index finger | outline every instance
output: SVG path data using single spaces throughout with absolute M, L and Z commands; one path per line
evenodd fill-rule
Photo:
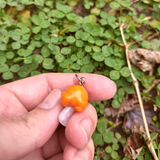
M 21 102 L 26 108 L 27 110 L 31 110 L 38 106 L 45 98 L 50 92 L 51 90 L 56 89 L 60 89 L 61 91 L 65 91 L 69 86 L 74 84 L 78 84 L 78 80 L 75 75 L 76 74 L 70 73 L 49 73 L 47 74 L 43 74 L 36 76 L 16 81 L 2 86 L 0 86 L 5 88 L 14 94 Z M 81 73 L 77 75 L 80 77 L 85 77 L 86 79 L 86 83 L 84 86 L 86 89 L 89 95 L 89 100 L 92 101 L 105 100 L 109 99 L 113 97 L 116 91 L 116 87 L 115 83 L 108 78 L 104 76 L 95 74 L 83 74 Z

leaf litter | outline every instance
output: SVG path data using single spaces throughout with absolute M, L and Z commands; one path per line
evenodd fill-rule
M 127 95 L 121 106 L 118 112 L 118 114 L 116 120 L 116 124 L 118 124 L 119 120 L 121 114 L 125 114 L 123 125 L 124 125 L 124 129 L 127 131 L 131 131 L 131 135 L 128 137 L 127 142 L 123 150 L 125 155 L 126 156 L 131 159 L 136 159 L 143 148 L 144 144 L 145 146 L 145 142 L 144 138 L 146 134 L 145 131 L 143 120 L 141 113 L 140 107 L 137 100 L 134 97 L 129 100 L 127 99 L 129 98 Z M 152 123 L 152 118 L 157 115 L 159 115 L 158 109 L 156 113 L 152 102 L 146 102 L 144 103 L 144 107 L 147 123 L 148 123 L 149 131 L 151 132 L 156 131 L 154 132 L 160 133 L 160 129 L 159 129 L 154 125 Z
M 154 51 L 141 48 L 139 48 L 135 49 L 129 50 L 129 53 L 128 53 L 130 61 L 135 65 L 138 67 L 144 72 L 152 70 L 154 63 L 160 63 L 160 52 L 158 51 Z

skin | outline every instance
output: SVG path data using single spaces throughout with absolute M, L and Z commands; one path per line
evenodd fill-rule
M 43 74 L 10 83 L 0 86 L 0 151 L 0 155 L 1 159 L 6 160 L 45 160 L 43 159 L 52 160 L 92 160 L 94 155 L 94 145 L 91 137 L 95 129 L 97 121 L 97 116 L 94 108 L 90 103 L 84 111 L 80 112 L 75 112 L 69 121 L 66 127 L 59 125 L 58 118 L 59 113 L 62 111 L 63 107 L 60 100 L 61 91 L 65 91 L 70 85 L 78 84 L 78 81 L 74 74 L 50 73 L 48 74 Z M 113 81 L 101 75 L 87 74 L 78 74 L 79 77 L 85 77 L 87 81 L 84 87 L 88 91 L 90 101 L 105 100 L 112 98 L 116 91 L 116 86 Z

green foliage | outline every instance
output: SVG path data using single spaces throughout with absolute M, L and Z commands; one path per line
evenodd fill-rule
M 144 75 L 142 79 L 142 85 L 147 89 L 152 85 L 154 80 L 155 80 L 155 76 L 152 76 Z
M 117 92 L 112 100 L 105 101 L 91 102 L 96 110 L 99 118 L 96 131 L 93 135 L 93 139 L 96 147 L 95 160 L 106 159 L 120 159 L 118 152 L 120 145 L 124 146 L 126 139 L 116 132 L 106 131 L 110 126 L 109 120 L 103 118 L 105 107 L 111 105 L 115 108 L 119 108 L 125 98 L 126 94 L 132 94 L 135 92 L 130 71 L 127 66 L 124 47 L 119 27 L 120 23 L 125 23 L 124 33 L 127 43 L 134 41 L 135 43 L 128 48 L 133 49 L 138 47 L 160 51 L 160 44 L 158 38 L 148 39 L 149 34 L 156 34 L 159 38 L 160 24 L 160 4 L 158 0 L 145 0 L 134 2 L 127 0 L 84 0 L 83 4 L 78 0 L 59 0 L 55 1 L 47 0 L 0 0 L 0 84 L 2 84 L 23 78 L 49 72 L 78 73 L 76 72 L 101 74 L 113 80 L 117 86 Z M 133 72 L 144 89 L 148 89 L 153 83 L 156 78 L 160 76 L 160 67 L 157 68 L 156 75 L 150 76 L 145 75 L 140 69 L 132 65 Z M 160 96 L 159 98 L 160 85 L 156 85 L 157 94 L 154 98 L 155 104 L 160 108 Z M 74 7 L 80 3 L 84 9 L 84 15 L 76 12 Z M 145 12 L 149 7 L 151 20 L 147 18 L 149 13 Z M 138 13 L 142 10 L 142 14 Z M 100 153 L 103 149 L 103 154 Z M 128 159 L 123 157 L 123 160 Z
M 154 149 L 157 151 L 158 155 L 157 153 L 159 160 L 160 158 L 160 145 L 157 141 L 153 141 L 153 144 L 152 142 Z M 157 133 L 153 132 L 154 135 L 157 135 L 155 134 Z
M 120 159 L 120 157 L 118 153 L 118 148 L 119 150 L 120 145 L 124 145 L 125 142 L 126 144 L 126 139 L 122 139 L 122 137 L 117 131 L 115 134 L 111 131 L 107 131 L 108 127 L 111 123 L 113 126 L 113 123 L 108 121 L 106 118 L 102 117 L 103 118 L 99 118 L 98 121 L 96 130 L 93 135 L 92 137 L 95 145 L 96 147 L 96 152 L 97 156 L 95 156 L 95 160 L 96 159 L 100 156 L 97 155 L 102 154 L 97 151 L 99 151 L 99 148 L 102 152 L 101 146 L 103 146 L 107 145 L 107 147 L 105 149 L 105 157 L 116 159 Z M 104 155 L 101 155 L 101 156 L 102 157 Z
M 159 108 L 160 106 L 160 96 L 156 96 L 156 104 Z
M 145 148 L 144 146 L 138 157 L 137 156 L 137 160 L 150 159 L 152 159 L 152 155 L 151 157 L 149 149 L 145 146 Z
M 103 116 L 105 107 L 107 103 L 107 101 L 97 101 L 93 102 L 89 102 L 95 107 L 97 113 L 99 117 L 102 117 Z

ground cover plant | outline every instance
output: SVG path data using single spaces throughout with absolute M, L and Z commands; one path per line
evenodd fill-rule
M 134 82 L 131 75 L 131 71 L 127 64 L 125 45 L 120 28 L 123 23 L 123 31 L 124 37 L 127 42 L 129 51 L 134 55 L 129 61 L 135 60 L 131 66 L 134 74 L 139 84 L 140 93 L 144 106 L 153 146 L 158 157 L 160 160 L 160 147 L 159 143 L 160 139 L 159 135 L 156 134 L 160 132 L 160 116 L 159 112 L 160 102 L 160 65 L 160 0 L 143 0 L 139 1 L 123 0 L 50 0 L 0 0 L 0 84 L 6 83 L 31 76 L 49 72 L 57 72 L 72 73 L 83 72 L 99 74 L 109 77 L 117 84 L 117 92 L 111 100 L 100 102 L 91 102 L 96 109 L 98 116 L 97 128 L 92 137 L 95 145 L 95 156 L 94 160 L 109 160 L 114 159 L 119 160 L 136 159 L 141 160 L 146 159 L 154 159 L 150 151 L 147 147 L 147 138 L 140 136 L 146 134 L 134 86 Z M 153 55 L 147 58 L 146 55 Z M 153 110 L 156 106 L 157 111 Z M 138 48 L 144 49 L 143 51 Z

